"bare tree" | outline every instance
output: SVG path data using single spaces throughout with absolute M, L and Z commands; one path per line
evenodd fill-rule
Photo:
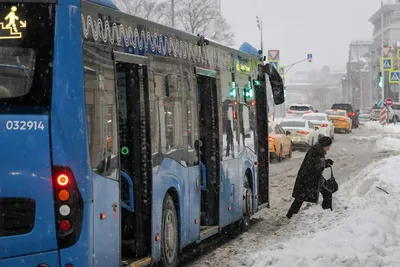
M 230 26 L 224 18 L 220 14 L 217 0 L 176 0 L 176 23 L 177 27 L 194 34 L 199 34 L 226 45 L 230 45 L 234 44 L 234 35 L 230 30 Z
M 194 34 L 199 34 L 208 39 L 214 40 L 226 45 L 234 45 L 234 34 L 230 31 L 230 26 L 227 22 L 221 15 L 219 11 L 218 0 L 175 0 L 175 27 Z M 171 26 L 171 0 L 115 0 L 117 5 L 123 12 L 146 19 L 166 25 Z
M 159 23 L 168 23 L 169 15 L 168 9 L 171 8 L 167 0 L 160 1 L 154 0 L 116 0 L 116 4 L 120 10 L 128 14 L 143 18 L 149 20 Z

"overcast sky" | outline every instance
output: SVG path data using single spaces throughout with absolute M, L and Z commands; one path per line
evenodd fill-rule
M 325 65 L 344 69 L 348 58 L 349 45 L 352 40 L 372 38 L 373 25 L 367 21 L 380 7 L 380 0 L 222 0 L 222 13 L 231 25 L 236 35 L 236 47 L 246 41 L 258 48 L 260 47 L 260 33 L 257 27 L 256 16 L 260 16 L 263 22 L 264 50 L 279 49 L 281 53 L 280 57 L 282 65 L 287 65 L 302 59 L 306 58 L 307 53 L 313 53 L 314 63 L 303 63 L 297 66 L 293 71 L 314 68 L 319 68 Z

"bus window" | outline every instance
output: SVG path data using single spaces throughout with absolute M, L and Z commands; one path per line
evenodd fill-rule
M 97 53 L 91 52 L 91 48 L 84 46 L 85 101 L 87 109 L 91 106 L 91 112 L 87 114 L 87 129 L 89 142 L 90 161 L 92 169 L 98 174 L 109 178 L 116 179 L 120 176 L 117 171 L 118 165 L 118 151 L 116 110 L 115 99 L 116 99 L 115 90 L 114 65 L 112 59 L 103 58 Z
M 188 70 L 188 71 L 184 71 L 184 81 L 183 86 L 186 93 L 185 96 L 186 100 L 187 122 L 187 139 L 188 157 L 187 159 L 189 164 L 192 165 L 198 161 L 198 157 L 197 152 L 195 148 L 195 140 L 199 140 L 198 131 L 198 114 L 196 96 L 196 78 L 193 72 L 190 72 L 189 70 L 193 70 L 193 67 L 189 66 L 185 66 L 183 70 Z
M 245 146 L 255 151 L 255 139 L 254 132 L 255 132 L 252 128 L 250 114 L 250 108 L 249 106 L 244 104 L 243 106 L 242 104 L 242 114 L 243 126 L 244 134 L 243 132 Z
M 151 68 L 149 71 L 149 80 L 148 87 L 149 85 L 150 116 L 151 123 L 150 128 L 151 134 L 152 160 L 153 172 L 154 176 L 158 171 L 158 168 L 162 160 L 162 156 L 160 148 L 161 139 L 160 134 L 159 120 L 160 112 L 159 104 L 161 95 L 157 93 L 157 89 L 158 89 L 155 77 L 155 72 Z
M 151 64 L 151 68 L 154 73 L 154 79 L 156 86 L 155 91 L 158 101 L 158 114 L 160 130 L 160 148 L 163 158 L 167 157 L 175 160 L 182 165 L 186 165 L 187 159 L 187 146 L 184 141 L 185 135 L 185 131 L 187 131 L 187 116 L 185 115 L 184 88 L 182 78 L 181 65 L 168 63 L 160 60 Z

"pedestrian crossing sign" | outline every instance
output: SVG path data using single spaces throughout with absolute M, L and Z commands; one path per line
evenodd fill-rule
M 277 60 L 269 60 L 268 63 L 274 67 L 278 72 L 280 67 L 280 62 Z
M 392 58 L 383 58 L 383 61 L 381 58 L 380 63 L 380 67 L 381 71 L 392 71 L 393 69 L 393 62 Z
M 389 83 L 392 84 L 400 84 L 400 70 L 394 70 L 389 72 Z

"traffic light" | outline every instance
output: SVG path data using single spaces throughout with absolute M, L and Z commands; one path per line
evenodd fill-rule
M 247 102 L 247 100 L 251 99 L 255 96 L 254 95 L 253 89 L 251 84 L 251 80 L 249 80 L 247 86 L 248 87 L 243 88 L 243 94 L 245 102 Z
M 381 89 L 383 85 L 382 75 L 382 72 L 379 72 L 378 81 L 378 85 Z
M 230 83 L 232 84 L 232 87 L 230 89 L 229 96 L 232 98 L 236 98 L 237 94 L 236 90 L 236 86 L 235 82 Z

